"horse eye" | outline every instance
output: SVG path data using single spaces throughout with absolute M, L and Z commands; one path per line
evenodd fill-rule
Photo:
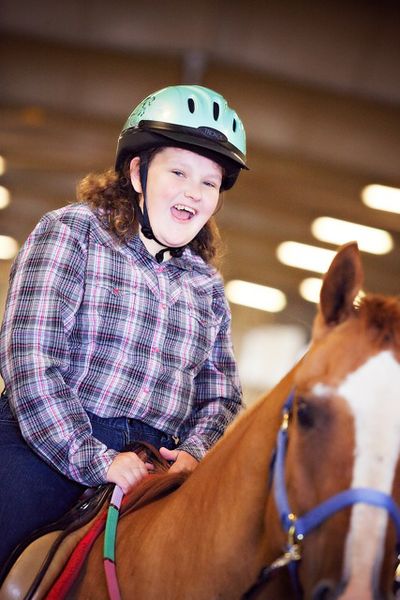
M 309 428 L 313 427 L 314 423 L 314 414 L 313 407 L 308 403 L 304 400 L 300 398 L 298 401 L 297 410 L 297 418 L 299 423 L 301 427 L 309 429 Z

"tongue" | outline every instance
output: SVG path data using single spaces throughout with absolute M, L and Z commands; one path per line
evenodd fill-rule
M 192 216 L 192 214 L 185 210 L 180 210 L 172 206 L 171 211 L 172 213 L 175 218 L 181 221 L 185 221 L 189 220 Z

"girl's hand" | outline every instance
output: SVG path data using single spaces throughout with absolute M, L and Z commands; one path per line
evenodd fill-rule
M 198 462 L 195 458 L 185 451 L 177 450 L 170 450 L 164 447 L 160 448 L 160 453 L 165 459 L 174 463 L 170 468 L 170 473 L 189 473 L 193 471 L 197 466 Z
M 154 468 L 151 464 L 145 463 L 133 452 L 120 452 L 114 459 L 108 469 L 106 476 L 107 481 L 117 484 L 122 490 L 125 495 L 140 481 L 147 476 L 148 472 Z

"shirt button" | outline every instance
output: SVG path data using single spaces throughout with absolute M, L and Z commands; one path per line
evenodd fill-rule
M 162 303 L 161 306 L 162 309 L 166 309 L 166 304 Z
M 158 353 L 160 352 L 160 349 L 158 347 L 154 347 L 156 348 L 153 348 L 153 352 Z
M 149 392 L 149 388 L 145 387 L 147 388 L 144 388 L 144 391 L 147 395 Z

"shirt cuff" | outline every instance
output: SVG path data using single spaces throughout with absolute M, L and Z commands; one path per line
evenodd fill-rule
M 202 438 L 198 436 L 194 436 L 179 444 L 176 450 L 182 450 L 188 453 L 192 456 L 198 461 L 202 460 L 211 446 L 212 444 L 207 445 Z
M 77 472 L 72 472 L 72 477 L 84 485 L 92 487 L 93 486 L 97 486 L 108 482 L 106 477 L 108 469 L 115 458 L 119 453 L 113 449 L 109 449 L 104 452 L 96 455 L 83 471 L 76 469 Z

